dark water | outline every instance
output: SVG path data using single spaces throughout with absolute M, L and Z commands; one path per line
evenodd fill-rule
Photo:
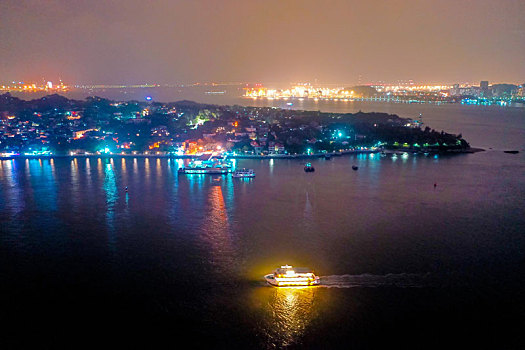
M 368 348 L 386 344 L 413 347 L 485 346 L 500 348 L 523 345 L 523 293 L 525 168 L 522 155 L 510 155 L 495 151 L 447 158 L 412 157 L 398 160 L 364 155 L 315 160 L 316 173 L 304 173 L 300 160 L 238 160 L 236 166 L 254 168 L 258 176 L 250 181 L 223 176 L 179 176 L 176 171 L 181 161 L 165 159 L 82 158 L 42 160 L 12 160 L 0 162 L 0 173 L 2 317 L 10 326 L 3 326 L 3 341 L 14 347 L 32 339 L 52 348 L 98 343 L 106 339 L 116 345 L 191 340 L 194 347 L 270 348 L 295 347 L 318 348 Z M 321 275 L 323 287 L 302 289 L 278 289 L 265 286 L 261 276 L 283 263 L 311 266 Z M 351 171 L 351 164 L 359 165 L 359 171 Z
M 134 347 L 151 348 L 180 347 L 188 342 L 187 348 L 310 348 L 314 349 L 399 347 L 410 348 L 524 348 L 525 281 L 525 154 L 503 154 L 502 149 L 524 149 L 524 119 L 516 110 L 460 109 L 425 106 L 427 117 L 447 130 L 459 127 L 473 145 L 487 147 L 487 152 L 439 158 L 414 157 L 393 159 L 360 155 L 312 160 L 317 172 L 304 174 L 300 160 L 237 160 L 237 166 L 255 169 L 257 177 L 248 181 L 227 176 L 177 175 L 181 161 L 168 159 L 68 158 L 0 161 L 0 344 L 2 348 L 23 348 Z M 266 286 L 261 277 L 283 263 L 313 267 L 321 277 L 321 287 L 279 289 Z M 351 171 L 352 164 L 360 166 L 358 171 Z

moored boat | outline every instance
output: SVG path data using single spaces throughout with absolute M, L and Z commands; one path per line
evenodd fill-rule
M 307 172 L 314 172 L 315 170 L 315 169 L 312 165 L 311 163 L 306 163 L 304 167 L 304 171 Z
M 179 174 L 210 174 L 214 175 L 219 174 L 226 174 L 231 172 L 231 163 L 226 160 L 226 157 L 217 157 L 212 154 L 210 155 L 204 155 L 199 158 L 190 162 L 186 167 L 181 168 L 178 170 Z
M 358 166 L 354 165 L 352 165 L 352 169 L 355 171 L 358 170 Z
M 232 177 L 238 178 L 249 177 L 255 177 L 255 173 L 253 169 L 248 169 L 242 168 L 244 169 L 234 171 L 232 174 Z
M 186 168 L 182 168 L 178 169 L 178 173 L 183 174 L 211 174 L 209 175 L 225 174 L 229 173 L 229 169 L 227 168 L 215 167 L 190 167 Z
M 294 268 L 289 265 L 284 265 L 275 270 L 272 274 L 265 275 L 264 278 L 270 285 L 278 287 L 289 286 L 308 286 L 319 285 L 320 281 L 319 277 L 314 274 L 313 270 L 304 267 L 300 267 Z

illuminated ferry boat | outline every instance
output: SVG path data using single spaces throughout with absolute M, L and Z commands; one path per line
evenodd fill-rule
M 284 265 L 274 271 L 274 273 L 270 274 L 264 276 L 265 280 L 271 285 L 280 287 L 283 286 L 307 286 L 318 285 L 320 282 L 319 277 L 314 274 L 313 270 L 308 268 L 300 267 L 294 268 L 288 265 Z
M 178 172 L 181 174 L 227 174 L 231 172 L 232 165 L 224 158 L 220 157 L 216 157 L 212 154 L 213 155 L 204 155 L 199 159 L 193 161 L 188 164 L 188 166 L 179 169 Z
M 247 177 L 252 178 L 250 177 L 255 177 L 255 173 L 253 169 L 247 169 L 243 168 L 242 170 L 237 170 L 232 173 L 232 177 L 239 178 Z

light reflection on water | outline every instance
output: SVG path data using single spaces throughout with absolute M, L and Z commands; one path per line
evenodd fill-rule
M 80 196 L 82 192 L 81 193 L 80 186 L 80 181 L 79 166 L 77 158 L 74 158 L 70 160 L 70 176 L 71 192 L 71 196 Z M 79 202 L 75 201 L 70 205 L 69 210 L 76 212 L 78 212 L 78 203 Z M 62 183 L 59 184 L 63 185 Z
M 15 214 L 23 209 L 24 202 L 21 197 L 22 193 L 22 189 L 20 187 L 17 182 L 21 179 L 16 175 L 16 167 L 15 160 L 3 160 L 0 161 L 3 179 L 5 179 L 3 182 L 3 191 L 5 191 L 6 195 L 10 200 L 0 201 L 4 208 L 7 208 L 11 215 L 15 215 Z M 28 171 L 28 168 L 25 169 Z
M 202 232 L 202 239 L 208 247 L 210 256 L 209 262 L 213 270 L 224 279 L 226 275 L 231 274 L 233 267 L 237 264 L 232 246 L 231 228 L 226 208 L 222 187 L 217 183 L 208 188 L 208 209 L 203 223 Z
M 30 181 L 33 196 L 33 200 L 39 210 L 45 210 L 56 211 L 57 207 L 57 192 L 54 161 L 53 159 L 42 161 L 41 159 L 35 160 L 34 159 L 29 161 L 30 175 L 26 178 Z
M 108 231 L 108 245 L 111 251 L 114 251 L 116 248 L 116 239 L 115 216 L 115 209 L 116 203 L 118 199 L 118 192 L 115 173 L 113 167 L 113 159 L 111 159 L 111 162 L 105 164 L 105 174 L 103 188 L 105 194 L 106 200 L 106 220 Z
M 162 168 L 161 159 L 157 157 L 155 170 L 156 174 L 156 182 L 157 188 L 160 188 L 162 185 L 162 177 L 166 175 L 164 173 L 163 175 Z
M 133 161 L 133 174 L 137 174 L 138 172 L 138 165 L 137 158 L 134 158 Z
M 88 190 L 91 188 L 92 184 L 92 176 L 91 162 L 91 158 L 86 158 L 85 163 L 86 168 L 85 172 L 85 176 L 86 186 Z
M 145 179 L 144 181 L 146 186 L 149 186 L 150 184 L 150 171 L 151 173 L 150 166 L 150 160 L 149 158 L 145 158 L 144 161 L 144 169 L 145 173 L 144 177 Z
M 0 237 L 0 241 L 8 243 L 12 242 L 15 246 L 19 247 L 24 244 L 22 229 L 24 220 L 20 220 L 20 215 L 25 209 L 27 204 L 24 198 L 24 192 L 20 182 L 23 178 L 16 175 L 16 165 L 15 160 L 0 160 L 0 172 L 2 180 L 0 186 L 0 194 L 4 197 L 0 201 L 0 212 L 3 220 L 0 223 L 2 226 L 0 232 L 6 232 L 5 236 Z M 26 172 L 28 167 L 26 162 Z
M 265 339 L 266 345 L 270 348 L 284 348 L 301 342 L 306 335 L 308 326 L 316 316 L 318 312 L 318 306 L 315 306 L 317 287 L 266 287 L 255 289 L 252 296 L 252 305 L 255 305 L 260 313 L 264 314 L 264 323 L 261 328 L 260 331 Z

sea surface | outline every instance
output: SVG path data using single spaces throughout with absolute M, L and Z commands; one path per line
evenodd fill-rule
M 328 103 L 321 108 L 335 112 L 383 111 L 410 118 L 422 113 L 426 125 L 439 130 L 462 133 L 472 146 L 487 149 L 483 152 L 453 156 L 393 158 L 362 154 L 311 160 L 316 172 L 304 173 L 302 160 L 235 160 L 236 168 L 253 168 L 257 175 L 254 179 L 236 179 L 229 176 L 179 175 L 177 170 L 185 161 L 165 158 L 65 158 L 0 160 L 0 348 L 27 348 L 29 344 L 42 348 L 200 348 L 261 349 L 306 348 L 310 349 L 453 348 L 523 349 L 525 345 L 525 114 L 523 109 L 450 105 L 418 105 L 365 103 L 346 105 Z M 282 264 L 312 267 L 321 278 L 322 286 L 309 288 L 273 288 L 264 283 L 263 276 Z M 508 149 L 520 150 L 519 154 L 502 153 Z

